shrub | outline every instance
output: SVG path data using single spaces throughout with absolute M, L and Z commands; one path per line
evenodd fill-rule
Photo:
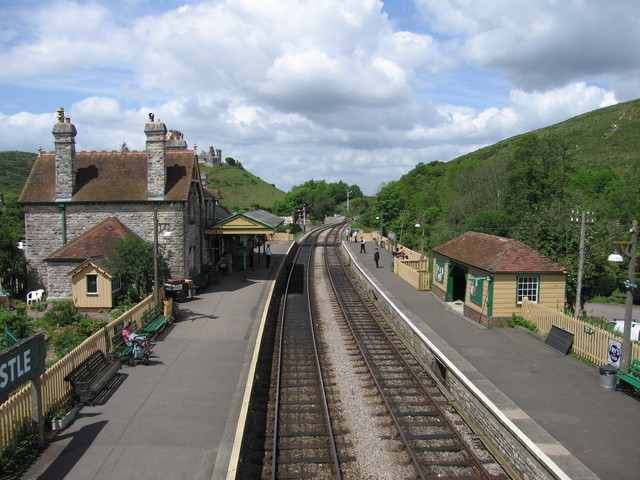
M 17 473 L 25 464 L 30 456 L 38 450 L 40 438 L 32 421 L 26 416 L 21 422 L 22 424 L 17 433 L 14 440 L 10 442 L 2 452 L 0 459 L 0 472 L 4 475 L 9 475 Z
M 523 318 L 523 317 L 513 314 L 512 319 L 508 322 L 509 327 L 513 328 L 518 325 L 526 328 L 535 333 L 539 332 L 536 325 L 532 322 Z
M 73 326 L 65 326 L 51 332 L 49 336 L 48 340 L 58 358 L 61 358 L 80 344 L 87 337 L 80 332 L 79 329 Z

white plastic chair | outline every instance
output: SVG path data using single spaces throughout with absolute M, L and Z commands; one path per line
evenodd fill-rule
M 44 293 L 44 289 L 37 289 L 39 290 L 29 292 L 27 295 L 27 305 L 28 305 L 35 302 L 40 302 L 42 299 Z

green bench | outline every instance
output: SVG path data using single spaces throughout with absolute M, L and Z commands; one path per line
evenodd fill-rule
M 131 345 L 127 345 L 122 335 L 122 331 L 124 328 L 124 322 L 115 327 L 114 334 L 112 338 L 111 343 L 113 351 L 113 355 L 121 359 L 127 359 L 131 357 L 133 346 Z
M 633 360 L 629 368 L 629 372 L 625 374 L 616 373 L 616 376 L 622 381 L 628 384 L 640 389 L 640 360 Z M 619 381 L 617 389 L 621 389 Z
M 142 326 L 141 331 L 151 338 L 158 335 L 164 329 L 171 319 L 171 315 L 163 315 L 163 312 L 159 306 L 156 306 L 143 314 L 141 321 Z

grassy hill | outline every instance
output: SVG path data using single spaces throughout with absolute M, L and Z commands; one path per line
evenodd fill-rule
M 221 204 L 225 206 L 232 211 L 239 211 L 260 208 L 270 209 L 275 201 L 284 199 L 285 192 L 266 182 L 246 170 L 237 167 L 226 165 L 222 165 L 218 167 L 208 167 L 201 165 L 201 170 L 206 173 L 209 189 L 219 189 L 222 196 Z
M 638 162 L 640 147 L 640 99 L 607 107 L 580 115 L 559 123 L 501 141 L 495 144 L 457 158 L 452 162 L 463 161 L 467 159 L 484 160 L 492 159 L 501 160 L 509 158 L 512 154 L 517 143 L 524 136 L 533 133 L 542 136 L 553 134 L 565 141 L 571 146 L 575 145 L 575 150 L 572 154 L 577 165 L 586 168 L 600 169 L 610 167 L 614 169 L 631 165 Z
M 3 173 L 0 176 L 0 190 L 4 195 L 6 200 L 17 199 L 36 159 L 37 154 L 17 151 L 2 151 L 0 154 L 0 171 Z

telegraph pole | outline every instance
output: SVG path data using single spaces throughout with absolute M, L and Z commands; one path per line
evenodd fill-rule
M 593 217 L 596 212 L 572 210 L 571 222 L 580 222 L 581 226 L 580 237 L 580 241 L 579 262 L 577 284 L 577 289 L 574 310 L 576 318 L 579 317 L 580 308 L 582 304 L 581 300 L 584 266 L 585 248 L 586 228 L 586 224 L 595 222 Z

